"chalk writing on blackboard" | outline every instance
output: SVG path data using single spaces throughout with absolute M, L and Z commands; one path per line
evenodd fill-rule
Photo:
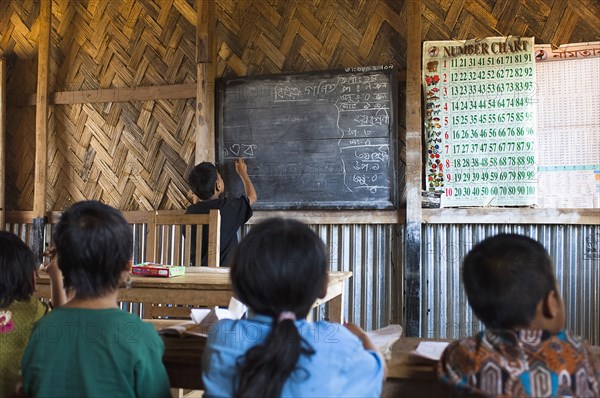
M 223 82 L 219 91 L 218 159 L 222 164 L 233 158 L 242 157 L 247 159 L 250 174 L 259 193 L 256 208 L 392 208 L 396 206 L 396 161 L 395 70 L 378 70 L 365 72 L 326 72 L 233 79 Z M 236 174 L 225 171 L 224 175 L 236 180 Z
M 248 158 L 254 158 L 255 156 L 254 154 L 257 148 L 257 144 L 239 143 L 232 143 L 223 149 L 224 153 L 224 157 L 227 159 Z
M 380 166 L 389 163 L 389 145 L 378 143 L 372 143 L 370 137 L 376 132 L 376 128 L 388 126 L 390 121 L 389 115 L 390 101 L 387 82 L 379 82 L 376 75 L 359 76 L 355 75 L 338 77 L 341 95 L 336 103 L 338 110 L 338 126 L 341 136 L 339 143 L 340 157 L 344 166 L 344 182 L 347 189 L 352 192 L 357 189 L 364 189 L 373 194 L 377 193 L 378 189 L 389 189 L 385 174 L 388 171 Z M 352 137 L 356 139 L 348 140 L 348 137 Z
M 328 96 L 335 92 L 337 88 L 337 84 L 322 81 L 317 85 L 307 86 L 289 83 L 283 83 L 275 86 L 274 97 L 274 102 L 283 102 L 306 101 L 323 100 Z

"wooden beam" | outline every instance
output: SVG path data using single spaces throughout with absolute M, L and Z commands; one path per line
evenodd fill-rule
M 406 234 L 404 258 L 404 277 L 405 283 L 404 290 L 405 326 L 406 336 L 420 336 L 421 305 L 422 297 L 420 288 L 421 264 L 421 223 L 422 219 L 421 204 L 422 176 L 422 132 L 421 109 L 421 50 L 422 46 L 421 37 L 421 0 L 410 0 L 406 3 L 407 29 L 407 43 L 406 102 L 406 185 L 407 200 L 406 221 Z
M 36 105 L 35 162 L 35 173 L 33 210 L 34 216 L 30 246 L 33 250 L 35 263 L 40 265 L 44 249 L 44 239 L 47 185 L 47 148 L 49 104 L 48 94 L 49 90 L 49 61 L 52 0 L 41 0 L 39 17 L 37 91 Z
M 215 25 L 215 5 L 214 0 L 196 0 L 197 19 L 196 32 L 197 91 L 196 100 L 196 122 L 197 120 L 195 163 L 203 161 L 215 161 L 215 140 L 214 105 L 215 97 L 214 93 L 215 83 L 216 46 L 213 37 Z
M 49 94 L 49 104 L 59 105 L 83 103 L 120 102 L 168 100 L 194 98 L 197 92 L 196 82 L 187 84 L 181 84 L 158 86 L 151 86 L 128 88 L 121 88 L 94 90 L 56 92 Z M 28 95 L 11 95 L 11 105 L 18 106 L 29 106 L 36 105 L 36 94 Z
M 397 79 L 398 83 L 406 83 L 406 70 L 397 70 Z
M 600 210 L 596 209 L 569 209 L 503 208 L 445 208 L 441 209 L 423 209 L 423 223 L 434 224 L 522 224 L 530 225 L 532 224 L 551 225 L 597 225 L 600 221 Z
M 197 8 L 196 42 L 196 64 L 205 63 L 209 63 L 213 61 L 212 40 L 213 42 L 212 34 L 214 26 L 215 9 L 214 0 L 196 0 Z
M 6 162 L 6 63 L 5 59 L 0 58 L 0 229 L 5 229 L 5 184 Z
M 40 7 L 39 21 L 38 52 L 37 88 L 36 105 L 36 135 L 35 171 L 34 194 L 34 200 L 33 209 L 36 217 L 44 217 L 46 209 L 47 155 L 48 115 L 48 109 L 49 105 L 48 96 L 50 32 L 51 12 L 51 0 L 41 0 Z
M 321 225 L 342 224 L 403 224 L 405 221 L 405 216 L 403 210 L 362 210 L 358 211 L 352 210 L 331 211 L 309 210 L 288 210 L 274 211 L 270 210 L 266 211 L 255 210 L 252 217 L 246 224 L 255 224 L 267 218 L 276 217 L 289 218 L 293 218 L 308 224 L 317 224 Z
M 5 214 L 6 218 L 6 222 L 13 224 L 25 224 L 32 223 L 32 221 L 35 217 L 33 211 L 6 211 Z

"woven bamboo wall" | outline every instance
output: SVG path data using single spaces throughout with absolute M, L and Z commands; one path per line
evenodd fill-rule
M 48 189 L 47 210 L 58 210 L 77 200 L 94 197 L 125 210 L 182 208 L 187 204 L 184 174 L 193 161 L 195 99 L 93 103 L 52 106 L 50 116 Z M 252 75 L 290 71 L 304 71 L 366 65 L 393 64 L 402 70 L 405 66 L 406 28 L 405 2 L 398 0 L 216 0 L 217 76 Z M 51 91 L 69 91 L 161 85 L 195 82 L 195 13 L 192 0 L 54 0 L 52 5 L 51 58 Z M 536 36 L 536 42 L 558 45 L 573 42 L 600 40 L 600 3 L 596 0 L 422 0 L 421 12 L 423 39 L 434 40 L 506 35 Z M 8 122 L 7 209 L 31 210 L 33 201 L 35 108 L 30 106 L 11 107 L 11 99 L 35 92 L 38 1 L 0 0 L 0 55 L 8 59 Z
M 568 43 L 596 41 L 600 40 L 600 2 L 596 0 L 452 0 L 448 1 L 422 0 L 423 7 L 422 16 L 422 29 L 424 40 L 468 39 L 478 37 L 518 35 L 523 36 L 534 36 L 537 44 L 543 43 L 558 46 Z
M 116 102 L 64 105 L 54 106 L 55 129 L 49 140 L 48 205 L 57 210 L 74 201 L 84 199 L 98 199 L 124 210 L 180 208 L 186 200 L 185 194 L 187 190 L 183 178 L 188 164 L 193 163 L 194 143 L 193 121 L 195 100 L 175 100 Z M 56 49 L 52 54 L 51 65 L 56 79 L 54 86 L 57 91 L 68 91 L 194 83 L 196 72 L 194 47 L 195 33 L 193 2 L 179 1 L 62 1 L 53 1 L 52 42 Z

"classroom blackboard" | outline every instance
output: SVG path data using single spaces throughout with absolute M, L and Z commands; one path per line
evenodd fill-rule
M 397 130 L 396 101 L 397 94 L 396 73 L 393 67 L 368 67 L 347 70 L 286 74 L 220 80 L 217 89 L 217 163 L 224 178 L 228 195 L 243 194 L 243 186 L 235 171 L 233 160 L 239 157 L 246 159 L 250 176 L 256 188 L 258 200 L 253 207 L 258 209 L 395 209 L 397 202 Z

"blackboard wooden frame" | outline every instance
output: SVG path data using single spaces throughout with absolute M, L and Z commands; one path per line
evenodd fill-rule
M 249 174 L 257 189 L 258 199 L 253 208 L 260 210 L 288 210 L 319 209 L 325 210 L 374 209 L 397 209 L 398 195 L 397 71 L 391 65 L 337 70 L 291 73 L 217 80 L 216 97 L 216 159 L 230 196 L 243 194 L 243 185 L 235 172 L 233 161 L 235 157 L 246 157 Z

